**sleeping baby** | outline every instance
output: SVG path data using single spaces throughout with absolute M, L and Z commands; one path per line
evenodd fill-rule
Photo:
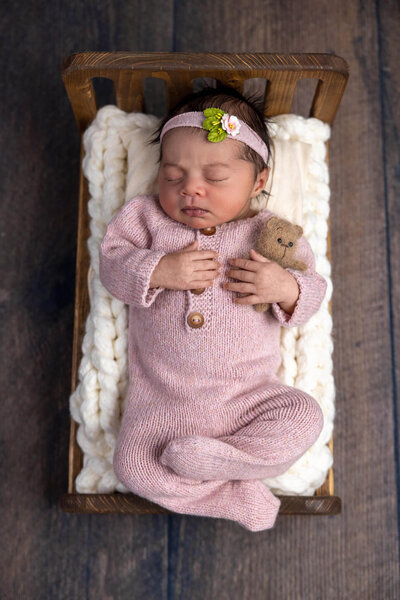
M 253 250 L 265 224 L 274 214 L 266 208 L 257 212 L 251 209 L 251 201 L 264 190 L 269 174 L 269 137 L 264 118 L 252 102 L 230 87 L 209 88 L 185 97 L 162 122 L 154 141 L 161 142 L 157 195 L 137 196 L 128 201 L 109 223 L 100 248 L 100 279 L 109 293 L 129 306 L 129 388 L 112 465 L 119 480 L 135 494 L 177 513 L 233 520 L 251 532 L 272 528 L 281 502 L 260 479 L 281 475 L 315 443 L 323 427 L 323 412 L 315 399 L 301 390 L 282 384 L 276 375 L 280 364 L 280 327 L 302 326 L 319 308 L 326 292 L 327 282 L 315 270 L 315 260 L 309 244 L 303 236 L 297 240 L 295 258 L 305 264 L 306 269 L 285 268 Z M 252 305 L 269 302 L 271 310 L 258 313 Z

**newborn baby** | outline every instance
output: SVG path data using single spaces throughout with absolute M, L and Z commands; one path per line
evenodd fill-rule
M 263 115 L 236 90 L 213 88 L 185 97 L 162 123 L 156 139 L 161 141 L 158 195 L 133 197 L 109 223 L 100 248 L 100 280 L 112 295 L 129 305 L 129 388 L 113 463 L 116 476 L 132 492 L 174 512 L 233 520 L 252 532 L 273 527 L 281 504 L 261 479 L 282 474 L 315 443 L 323 427 L 323 414 L 316 400 L 304 392 L 281 383 L 276 374 L 280 364 L 280 327 L 301 326 L 319 309 L 328 284 L 315 270 L 314 256 L 305 237 L 298 238 L 295 258 L 305 263 L 306 270 L 287 269 L 253 250 L 266 221 L 274 215 L 266 208 L 257 213 L 250 208 L 251 201 L 263 190 L 268 178 L 269 138 Z M 252 306 L 258 303 L 271 303 L 271 310 L 257 313 Z

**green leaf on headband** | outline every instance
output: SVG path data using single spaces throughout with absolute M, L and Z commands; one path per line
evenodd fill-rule
M 209 132 L 208 136 L 208 140 L 212 142 L 218 142 L 222 141 L 227 137 L 227 133 L 220 127 L 215 127 Z
M 218 116 L 220 120 L 222 117 L 224 113 L 225 112 L 220 109 L 216 108 L 206 108 L 203 112 L 206 117 L 211 117 Z
M 209 117 L 204 120 L 202 125 L 204 129 L 208 130 L 209 132 L 215 125 L 215 118 L 216 117 L 213 116 Z

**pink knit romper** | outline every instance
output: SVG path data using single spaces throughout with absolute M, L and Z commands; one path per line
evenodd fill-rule
M 224 274 L 231 268 L 227 259 L 246 256 L 255 243 L 264 224 L 273 214 L 265 208 L 255 216 L 199 230 L 173 220 L 161 209 L 156 196 L 138 196 L 129 201 L 109 223 L 100 247 L 100 279 L 109 293 L 129 306 L 129 388 L 113 461 L 114 470 L 119 480 L 135 494 L 177 513 L 231 519 L 252 532 L 267 529 L 274 525 L 281 503 L 260 479 L 284 473 L 316 441 L 323 427 L 323 414 L 316 400 L 304 392 L 281 383 L 276 374 L 280 364 L 280 327 L 301 326 L 318 310 L 326 292 L 326 282 L 315 270 L 315 260 L 308 242 L 303 235 L 297 242 L 296 257 L 309 265 L 306 271 L 289 270 L 299 284 L 300 293 L 293 315 L 288 315 L 275 302 L 269 311 L 258 313 L 252 306 L 236 304 L 233 300 L 237 293 L 220 287 L 222 282 L 233 280 Z M 222 265 L 221 272 L 212 285 L 199 294 L 188 290 L 149 289 L 150 275 L 163 255 L 185 248 L 197 238 L 200 249 L 215 249 Z

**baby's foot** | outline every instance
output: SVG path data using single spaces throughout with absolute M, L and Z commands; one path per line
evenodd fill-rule
M 247 509 L 241 515 L 235 515 L 235 520 L 244 528 L 254 532 L 270 529 L 275 525 L 281 503 L 280 499 L 273 495 L 267 486 L 260 481 L 242 481 L 233 483 L 239 485 L 242 489 L 246 486 L 254 485 L 254 488 L 249 490 L 252 494 L 252 503 L 251 510 L 247 504 Z M 246 507 L 246 502 L 243 502 L 243 507 Z M 243 501 L 247 500 L 244 496 Z M 245 497 L 245 490 L 243 490 L 244 494 Z
M 178 513 L 231 520 L 236 522 L 247 530 L 254 532 L 270 529 L 274 526 L 281 502 L 279 498 L 275 497 L 266 485 L 259 481 L 235 481 L 197 482 L 197 489 L 194 488 L 194 493 L 187 494 L 182 486 L 181 493 L 173 493 L 155 498 L 156 503 Z M 179 489 L 179 481 L 175 490 Z M 175 478 L 180 481 L 179 477 Z
M 170 441 L 165 448 L 160 458 L 162 464 L 169 467 L 182 477 L 203 480 L 261 479 L 268 476 L 274 466 L 268 465 L 268 461 L 254 457 L 220 440 L 203 436 L 191 436 L 174 439 Z
M 271 529 L 275 524 L 278 515 L 281 502 L 280 499 L 273 495 L 267 486 L 260 481 L 231 481 L 221 483 L 221 488 L 214 493 L 203 499 L 194 502 L 197 510 L 201 507 L 201 512 L 205 511 L 203 515 L 220 518 L 229 519 L 235 521 L 244 528 L 250 531 L 255 532 Z M 193 505 L 190 505 L 189 511 L 193 511 Z

